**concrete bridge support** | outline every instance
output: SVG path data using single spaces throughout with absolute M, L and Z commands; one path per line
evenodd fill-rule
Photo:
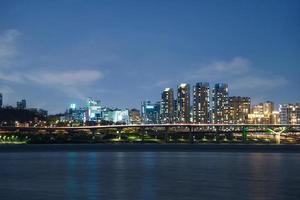
M 191 145 L 194 141 L 193 135 L 193 131 L 192 127 L 189 127 L 189 142 Z
M 117 134 L 118 140 L 121 140 L 121 134 L 123 133 L 121 133 L 123 129 L 124 128 L 117 128 Z
M 243 143 L 246 143 L 247 142 L 248 132 L 248 128 L 247 127 L 243 127 L 242 132 L 242 137 Z
M 168 139 L 169 135 L 168 137 L 169 128 L 167 127 L 165 127 L 164 138 L 164 143 L 168 143 L 169 141 L 169 137 Z
M 145 129 L 143 128 L 140 129 L 141 137 L 141 142 L 144 143 L 145 137 Z
M 274 136 L 276 144 L 280 144 L 281 142 L 281 133 L 283 133 L 286 129 L 287 128 L 282 128 L 278 131 L 275 131 L 270 128 L 268 129 Z

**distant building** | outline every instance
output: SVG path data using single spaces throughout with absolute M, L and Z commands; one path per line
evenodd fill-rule
M 87 118 L 87 109 L 85 108 L 77 108 L 76 104 L 70 104 L 70 105 L 66 112 L 65 116 L 65 120 L 71 121 L 82 122 L 86 122 Z
M 176 117 L 176 121 L 180 123 L 189 123 L 190 121 L 190 88 L 189 84 L 183 83 L 184 84 L 180 84 L 177 89 L 177 102 Z
M 26 101 L 27 100 L 23 99 L 19 102 L 17 102 L 17 109 L 26 109 Z
M 30 109 L 26 109 L 29 111 L 43 117 L 47 117 L 48 115 L 48 111 L 43 109 L 32 108 L 28 108 Z
M 1 92 L 0 94 L 0 108 L 2 108 L 3 104 L 3 96 Z
M 103 108 L 102 111 L 102 120 L 108 121 L 116 123 L 122 123 L 129 124 L 129 110 L 127 109 L 117 109 Z
M 160 113 L 161 117 L 161 123 L 173 123 L 174 121 L 174 94 L 173 89 L 169 88 L 167 88 L 162 92 L 161 99 Z
M 212 99 L 213 103 L 212 110 L 212 119 L 213 123 L 228 123 L 228 85 L 223 83 L 219 83 L 214 85 L 216 86 L 214 87 L 212 92 L 213 94 Z
M 271 124 L 280 124 L 280 112 L 278 111 L 273 111 L 271 117 Z
M 241 124 L 248 123 L 248 115 L 250 114 L 250 110 L 251 102 L 250 97 L 246 97 L 234 96 L 233 97 L 229 97 L 228 105 L 229 109 L 229 113 L 228 111 L 229 117 L 229 123 L 232 124 Z
M 100 121 L 102 117 L 101 114 L 101 101 L 99 100 L 93 100 L 90 96 L 87 101 L 87 121 Z
M 297 103 L 293 104 L 282 104 L 279 106 L 280 118 L 280 123 L 283 124 L 300 124 L 300 103 Z
M 140 124 L 141 122 L 141 118 L 140 111 L 137 109 L 132 109 L 130 110 L 129 111 L 129 120 L 131 124 Z
M 141 105 L 141 115 L 142 123 L 147 124 L 156 124 L 160 123 L 160 102 L 152 103 L 149 101 L 143 101 Z
M 209 100 L 209 92 L 210 94 L 209 87 L 209 83 L 196 83 L 196 84 L 193 88 L 193 122 L 196 123 L 208 123 L 210 122 L 209 115 L 209 105 L 210 107 Z
M 274 112 L 274 103 L 270 101 L 266 101 L 253 106 L 251 110 L 251 112 L 248 116 L 248 123 L 253 124 L 271 124 L 276 123 L 273 118 L 276 114 Z

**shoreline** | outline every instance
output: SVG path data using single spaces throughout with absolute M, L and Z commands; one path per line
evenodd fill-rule
M 276 153 L 300 153 L 300 145 L 298 144 L 289 145 L 283 144 L 278 145 L 274 144 L 16 144 L 18 145 L 10 144 L 0 144 L 0 153 L 4 153 L 35 152 L 247 152 Z

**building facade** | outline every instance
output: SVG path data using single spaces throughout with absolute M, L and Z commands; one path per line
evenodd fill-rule
M 130 123 L 129 116 L 129 110 L 127 109 L 115 109 L 105 108 L 103 109 L 102 110 L 102 120 L 103 120 L 115 123 L 129 124 Z
M 153 103 L 150 101 L 143 101 L 141 104 L 141 115 L 142 123 L 145 124 L 159 124 L 160 122 L 160 102 Z
M 223 83 L 219 83 L 214 85 L 216 86 L 213 88 L 212 95 L 212 100 L 213 104 L 212 109 L 212 122 L 215 123 L 228 123 L 228 85 Z
M 177 103 L 176 108 L 177 106 L 176 113 L 176 122 L 183 123 L 189 123 L 190 121 L 190 88 L 189 84 L 183 83 L 184 84 L 180 84 L 177 89 Z
M 209 83 L 196 83 L 196 84 L 193 88 L 193 123 L 210 123 L 209 106 L 210 106 L 209 101 L 209 94 L 210 92 L 209 87 Z
M 161 97 L 160 114 L 160 119 L 161 123 L 173 123 L 174 121 L 175 116 L 174 115 L 174 94 L 173 89 L 169 88 L 166 88 L 162 93 Z
M 141 119 L 140 110 L 133 108 L 134 109 L 130 109 L 129 112 L 129 118 L 130 124 L 141 124 Z
M 87 118 L 87 109 L 85 108 L 77 108 L 76 104 L 70 104 L 70 105 L 66 112 L 65 116 L 65 120 L 79 122 L 86 122 Z
M 233 97 L 229 97 L 228 104 L 229 110 L 228 115 L 229 113 L 229 123 L 232 124 L 244 124 L 248 123 L 248 116 L 250 113 L 251 104 L 251 100 L 250 97 L 246 97 L 234 96 Z
M 253 124 L 271 124 L 276 123 L 273 118 L 277 115 L 274 112 L 274 103 L 270 101 L 266 101 L 253 106 L 251 110 L 251 112 L 248 116 L 248 123 Z
M 23 99 L 22 100 L 17 102 L 17 109 L 26 109 L 26 101 L 27 100 Z
M 282 104 L 279 106 L 280 118 L 280 123 L 283 124 L 300 124 L 300 103 L 297 103 L 293 104 Z
M 95 100 L 90 97 L 89 97 L 87 101 L 87 121 L 100 121 L 102 119 L 101 112 L 101 101 L 99 100 Z

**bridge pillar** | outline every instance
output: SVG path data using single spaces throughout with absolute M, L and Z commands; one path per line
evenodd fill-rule
M 169 140 L 168 135 L 169 128 L 167 127 L 165 127 L 164 140 L 165 143 L 168 143 Z
M 121 140 L 121 134 L 122 128 L 117 128 L 117 134 L 118 140 Z
M 95 129 L 90 129 L 91 132 L 93 136 L 95 136 L 97 132 L 97 130 Z
M 280 133 L 276 133 L 275 136 L 275 138 L 276 144 L 280 144 L 281 141 L 280 140 L 281 134 Z
M 243 143 L 246 143 L 247 142 L 248 132 L 248 128 L 247 127 L 243 127 L 242 134 Z
M 145 131 L 145 129 L 143 128 L 140 129 L 141 135 L 141 139 L 142 143 L 144 143 Z
M 96 138 L 97 130 L 98 129 L 90 129 L 90 130 L 92 134 L 92 139 L 93 140 L 89 141 L 94 143 Z
M 189 142 L 191 145 L 194 141 L 192 129 L 191 125 L 189 128 Z
M 217 143 L 221 142 L 220 141 L 220 127 L 218 126 L 216 127 L 216 131 L 215 138 Z
M 285 130 L 286 132 L 286 128 L 280 128 L 280 130 L 279 131 L 275 131 L 270 128 L 267 130 L 272 133 L 274 136 L 276 144 L 280 144 L 281 142 L 281 132 L 282 134 Z

